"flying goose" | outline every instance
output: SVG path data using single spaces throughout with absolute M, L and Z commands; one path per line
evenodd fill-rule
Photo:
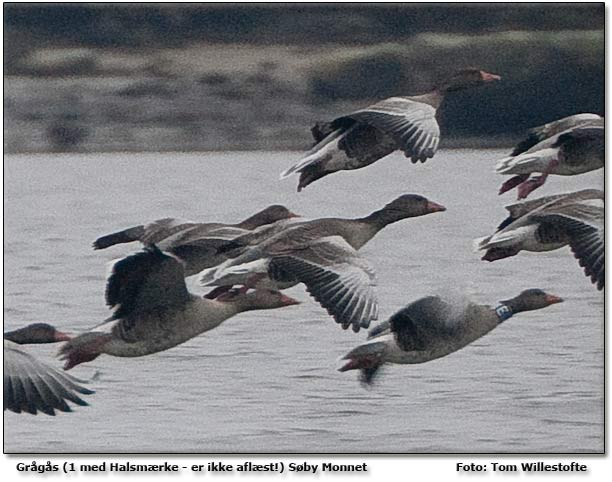
M 68 370 L 76 365 L 93 360 L 102 354 L 120 357 L 138 357 L 170 349 L 216 327 L 229 318 L 244 311 L 276 308 L 298 304 L 296 300 L 276 291 L 260 290 L 249 292 L 228 291 L 214 300 L 198 297 L 187 290 L 182 263 L 172 256 L 164 253 L 154 245 L 149 245 L 142 251 L 118 261 L 114 265 L 106 286 L 106 302 L 113 311 L 113 315 L 103 323 L 69 341 L 60 348 L 60 356 L 66 361 L 64 369 Z
M 84 382 L 66 374 L 62 373 L 32 356 L 21 349 L 19 345 L 30 344 L 53 343 L 70 340 L 68 335 L 59 331 L 53 326 L 43 323 L 34 323 L 20 329 L 4 333 L 4 409 L 19 413 L 37 414 L 39 411 L 48 415 L 54 416 L 56 410 L 64 412 L 72 412 L 71 408 L 67 401 L 83 406 L 89 405 L 76 394 L 87 395 L 95 393 L 79 384 Z
M 191 276 L 205 269 L 216 265 L 224 261 L 226 257 L 217 252 L 217 248 L 237 237 L 247 234 L 259 227 L 270 226 L 279 221 L 300 217 L 281 205 L 272 205 L 237 224 L 207 223 L 198 223 L 181 219 L 169 218 L 160 219 L 145 225 L 140 225 L 98 238 L 93 244 L 94 249 L 104 249 L 117 244 L 139 241 L 144 245 L 155 244 L 162 250 L 171 253 L 184 263 L 185 276 Z
M 350 326 L 356 331 L 369 325 L 370 321 L 377 318 L 378 308 L 374 290 L 375 278 L 373 268 L 356 252 L 387 225 L 406 218 L 419 216 L 445 210 L 444 207 L 418 195 L 407 194 L 399 197 L 384 207 L 363 218 L 353 219 L 331 218 L 318 219 L 297 223 L 256 245 L 247 247 L 236 257 L 228 260 L 217 267 L 202 271 L 200 282 L 205 286 L 218 286 L 208 296 L 213 298 L 236 284 L 242 284 L 245 288 L 260 287 L 284 289 L 299 283 L 304 283 L 307 290 L 345 330 Z
M 554 250 L 569 245 L 587 275 L 599 290 L 603 289 L 605 280 L 604 207 L 604 192 L 596 189 L 587 189 L 580 191 L 550 196 L 511 205 L 506 207 L 510 214 L 501 224 L 493 235 L 476 240 L 478 250 L 487 250 L 482 259 L 488 261 L 493 261 L 517 255 L 521 250 L 537 252 Z
M 464 69 L 456 72 L 428 93 L 410 97 L 392 97 L 360 110 L 337 118 L 330 122 L 317 124 L 311 129 L 316 144 L 300 161 L 281 174 L 282 179 L 299 172 L 298 192 L 316 180 L 338 171 L 364 168 L 396 150 L 401 150 L 414 163 L 418 161 L 424 162 L 435 155 L 439 143 L 440 131 L 436 118 L 436 113 L 446 94 L 479 86 L 490 82 L 500 80 L 499 76 L 476 69 Z
M 361 370 L 361 381 L 365 384 L 371 384 L 380 367 L 385 363 L 404 364 L 419 364 L 443 357 L 464 347 L 486 334 L 517 313 L 544 308 L 552 304 L 562 302 L 561 298 L 546 293 L 539 289 L 528 289 L 511 299 L 503 301 L 495 308 L 470 302 L 463 307 L 438 296 L 428 296 L 415 301 L 396 313 L 388 320 L 373 328 L 369 334 L 369 339 L 348 353 L 343 359 L 348 361 L 338 370 L 342 372 L 355 369 Z
M 533 191 L 544 184 L 549 174 L 569 176 L 585 173 L 603 167 L 605 154 L 604 145 L 604 119 L 596 114 L 576 114 L 530 130 L 527 138 L 517 145 L 510 156 L 498 161 L 496 168 L 497 173 L 505 175 L 513 174 L 514 176 L 503 183 L 499 191 L 502 194 L 518 186 L 518 199 L 524 199 Z M 532 173 L 542 173 L 538 176 L 531 175 Z

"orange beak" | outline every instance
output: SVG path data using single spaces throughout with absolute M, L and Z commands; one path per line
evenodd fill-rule
M 551 304 L 560 303 L 564 301 L 563 299 L 554 295 L 548 294 L 547 294 L 545 298 L 548 303 Z
M 489 82 L 498 81 L 502 78 L 498 75 L 489 73 L 484 71 L 480 71 L 481 77 L 481 79 L 485 82 Z

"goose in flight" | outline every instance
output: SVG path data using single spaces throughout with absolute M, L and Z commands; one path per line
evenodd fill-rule
M 529 131 L 527 138 L 517 145 L 510 156 L 498 161 L 496 168 L 497 173 L 505 175 L 515 175 L 502 184 L 498 194 L 502 194 L 516 187 L 518 192 L 518 199 L 524 199 L 533 191 L 543 185 L 550 174 L 572 176 L 602 168 L 605 160 L 605 136 L 604 119 L 596 114 L 577 114 L 535 128 Z
M 493 235 L 476 240 L 477 249 L 486 251 L 482 259 L 488 261 L 494 261 L 516 255 L 522 250 L 536 252 L 556 250 L 568 244 L 587 275 L 599 290 L 603 289 L 605 280 L 604 207 L 604 192 L 596 189 L 588 189 L 575 192 L 549 196 L 511 205 L 506 207 L 510 214 L 500 225 Z
M 237 284 L 245 288 L 260 287 L 284 289 L 302 282 L 308 291 L 345 330 L 350 326 L 355 331 L 368 326 L 371 321 L 377 318 L 378 308 L 374 290 L 375 282 L 374 270 L 357 251 L 387 225 L 408 218 L 444 211 L 444 207 L 420 195 L 407 194 L 399 197 L 382 208 L 363 218 L 354 219 L 326 218 L 296 223 L 258 244 L 244 246 L 242 250 L 235 247 L 236 256 L 216 267 L 201 272 L 200 282 L 205 286 L 217 286 L 208 296 L 213 298 Z
M 264 289 L 247 292 L 228 291 L 214 300 L 198 297 L 187 290 L 182 263 L 172 256 L 162 252 L 154 245 L 149 245 L 142 251 L 118 261 L 114 265 L 106 286 L 106 301 L 114 314 L 106 321 L 87 332 L 80 334 L 63 345 L 60 350 L 61 358 L 65 360 L 64 369 L 69 369 L 81 363 L 91 361 L 103 354 L 119 357 L 138 357 L 170 349 L 220 325 L 224 321 L 239 313 L 251 310 L 278 308 L 298 304 L 296 300 L 278 292 Z
M 180 219 L 170 218 L 159 219 L 148 224 L 136 226 L 98 238 L 93 244 L 94 249 L 104 249 L 117 244 L 139 241 L 144 245 L 155 244 L 162 250 L 171 253 L 184 263 L 185 276 L 190 276 L 224 261 L 226 257 L 217 252 L 217 248 L 238 237 L 265 226 L 271 226 L 280 221 L 284 221 L 300 217 L 281 205 L 272 205 L 237 224 L 209 223 L 199 223 Z
M 470 302 L 462 306 L 438 296 L 427 296 L 415 301 L 399 311 L 386 321 L 370 330 L 368 340 L 350 351 L 343 359 L 348 361 L 338 370 L 342 372 L 357 369 L 361 371 L 361 383 L 371 384 L 382 365 L 387 363 L 398 364 L 415 364 L 427 362 L 450 354 L 466 346 L 486 334 L 517 313 L 541 309 L 564 300 L 539 289 L 527 289 L 515 297 L 501 302 L 495 307 Z
M 299 173 L 298 192 L 316 180 L 338 171 L 360 169 L 373 163 L 397 150 L 401 150 L 414 163 L 419 161 L 424 162 L 435 155 L 440 139 L 440 130 L 436 118 L 437 110 L 447 94 L 457 91 L 472 88 L 499 80 L 499 76 L 476 69 L 465 69 L 456 72 L 442 82 L 431 91 L 425 94 L 409 97 L 392 97 L 365 108 L 337 118 L 330 122 L 317 124 L 311 129 L 316 144 L 301 160 L 281 174 L 281 179 Z

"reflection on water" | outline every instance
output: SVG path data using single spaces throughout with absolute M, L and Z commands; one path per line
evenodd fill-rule
M 514 198 L 495 194 L 502 179 L 493 173 L 494 161 L 506 151 L 442 151 L 427 164 L 414 166 L 398 154 L 362 170 L 328 176 L 297 195 L 294 180 L 278 181 L 278 174 L 297 158 L 298 153 L 122 154 L 5 157 L 5 330 L 33 321 L 49 321 L 64 329 L 83 330 L 108 316 L 103 300 L 106 262 L 138 249 L 126 244 L 106 251 L 92 251 L 91 242 L 102 234 L 170 215 L 196 220 L 238 220 L 270 203 L 282 203 L 307 217 L 365 215 L 403 193 L 420 193 L 448 207 L 446 212 L 394 224 L 383 231 L 362 250 L 377 270 L 381 320 L 417 297 L 450 289 L 491 304 L 531 287 L 540 287 L 565 298 L 567 302 L 539 311 L 521 314 L 464 350 L 424 365 L 386 366 L 373 390 L 361 388 L 354 373 L 337 373 L 338 358 L 366 337 L 339 328 L 300 286 L 290 292 L 306 302 L 295 308 L 240 314 L 217 329 L 165 353 L 137 359 L 102 357 L 72 372 L 86 378 L 98 369 L 101 373 L 89 406 L 54 417 L 5 414 L 5 451 L 272 452 L 566 452 L 603 450 L 603 297 L 585 277 L 568 249 L 542 254 L 527 253 L 494 263 L 483 263 L 472 250 L 472 239 L 489 233 L 504 217 L 504 206 Z M 603 174 L 596 172 L 573 178 L 551 177 L 536 196 L 586 187 L 603 187 Z M 56 348 L 42 346 L 33 351 L 50 360 Z

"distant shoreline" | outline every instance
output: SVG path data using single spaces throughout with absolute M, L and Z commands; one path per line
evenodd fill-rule
M 298 156 L 309 148 L 309 146 L 288 148 L 266 147 L 248 149 L 237 147 L 229 147 L 225 149 L 175 150 L 177 149 L 136 149 L 94 150 L 78 149 L 53 152 L 49 150 L 24 150 L 14 151 L 4 150 L 4 154 L 11 156 L 53 154 L 63 155 L 82 154 L 110 154 L 125 153 L 127 154 L 148 153 L 171 154 L 170 153 L 193 154 L 201 153 L 206 154 L 214 153 L 273 152 L 277 153 L 281 152 L 294 153 Z M 498 136 L 487 139 L 476 137 L 458 139 L 446 139 L 441 146 L 439 154 L 446 150 L 459 150 L 466 149 L 475 150 L 498 149 L 512 150 L 513 140 L 508 136 Z
M 496 147 L 511 144 L 529 128 L 579 112 L 604 113 L 605 73 L 604 4 L 537 6 L 482 4 L 425 5 L 403 4 L 310 6 L 302 9 L 299 4 L 261 8 L 256 5 L 230 4 L 208 8 L 206 4 L 194 4 L 182 7 L 133 5 L 128 8 L 111 4 L 5 4 L 4 109 L 4 152 L 133 152 L 303 150 L 312 146 L 311 125 L 361 108 L 388 97 L 417 95 L 428 91 L 455 70 L 473 66 L 503 77 L 496 85 L 450 94 L 437 113 L 442 133 L 442 147 Z

